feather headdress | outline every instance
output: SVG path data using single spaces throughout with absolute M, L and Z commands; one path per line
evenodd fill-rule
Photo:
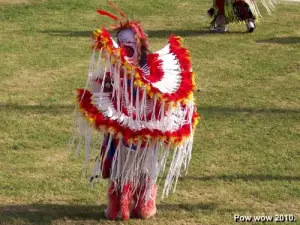
M 97 14 L 98 13 L 103 16 L 106 16 L 110 18 L 115 21 L 118 21 L 118 23 L 114 25 L 111 26 L 111 29 L 116 30 L 114 31 L 120 32 L 121 30 L 129 28 L 132 29 L 136 36 L 136 40 L 141 50 L 143 48 L 147 50 L 148 50 L 149 43 L 148 42 L 148 37 L 141 25 L 139 21 L 133 20 L 129 20 L 126 15 L 118 6 L 111 2 L 112 1 L 107 0 L 107 3 L 116 10 L 120 14 L 121 18 L 106 11 L 102 10 L 97 10 Z

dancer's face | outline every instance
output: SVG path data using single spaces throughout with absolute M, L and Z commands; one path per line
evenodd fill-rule
M 122 30 L 118 33 L 117 37 L 119 46 L 125 50 L 127 60 L 131 62 L 132 62 L 136 63 L 138 59 L 138 48 L 134 33 L 131 29 L 127 28 L 127 29 Z

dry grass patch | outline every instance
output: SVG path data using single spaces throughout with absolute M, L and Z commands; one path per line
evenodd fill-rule
M 14 5 L 15 4 L 24 4 L 39 3 L 47 1 L 45 0 L 0 0 L 0 4 Z
M 32 1 L 28 0 L 0 0 L 0 4 L 16 4 L 29 3 Z

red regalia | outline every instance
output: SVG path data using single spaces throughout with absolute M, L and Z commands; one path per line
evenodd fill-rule
M 165 169 L 167 159 L 172 155 L 166 176 L 162 194 L 166 197 L 173 186 L 174 190 L 182 169 L 186 170 L 191 158 L 194 131 L 199 117 L 196 111 L 193 94 L 195 88 L 194 75 L 192 70 L 189 52 L 182 45 L 182 39 L 177 36 L 170 36 L 167 45 L 157 52 L 150 53 L 149 49 L 148 38 L 139 22 L 128 20 L 125 14 L 115 5 L 108 1 L 111 6 L 119 12 L 121 19 L 107 11 L 97 10 L 100 15 L 107 16 L 118 22 L 112 29 L 116 31 L 117 41 L 113 40 L 109 33 L 105 28 L 95 31 L 93 35 L 93 52 L 88 75 L 87 88 L 78 90 L 77 95 L 78 105 L 83 119 L 80 123 L 80 132 L 85 138 L 85 157 L 89 158 L 92 129 L 96 128 L 103 137 L 98 156 L 95 161 L 94 169 L 91 177 L 91 181 L 100 176 L 109 180 L 108 199 L 108 206 L 104 213 L 108 219 L 115 219 L 119 217 L 126 220 L 131 216 L 143 218 L 148 218 L 156 213 L 156 204 L 157 180 L 159 176 Z

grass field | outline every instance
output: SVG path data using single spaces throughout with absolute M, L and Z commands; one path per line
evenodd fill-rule
M 185 46 L 190 50 L 199 90 L 196 94 L 198 111 L 201 115 L 201 121 L 196 132 L 193 156 L 188 175 L 181 178 L 176 192 L 167 198 L 158 201 L 158 215 L 150 220 L 132 219 L 124 224 L 188 224 L 221 225 L 234 224 L 233 215 L 261 215 L 292 214 L 298 217 L 298 222 L 289 224 L 300 224 L 300 32 L 299 28 L 300 14 L 300 3 L 281 3 L 273 14 L 269 16 L 262 10 L 264 16 L 254 33 L 244 33 L 244 24 L 231 24 L 229 34 L 210 34 L 207 28 L 210 21 L 205 15 L 211 0 L 148 0 L 115 0 L 130 17 L 139 19 L 149 35 L 151 50 L 156 51 L 165 45 L 169 34 L 173 33 L 183 37 Z M 108 8 L 104 0 L 0 0 L 0 19 L 1 23 L 0 42 L 0 121 L 0 224 L 123 224 L 123 222 L 112 222 L 105 219 L 103 213 L 106 203 L 106 181 L 97 184 L 94 189 L 90 188 L 88 178 L 82 178 L 82 160 L 76 160 L 73 153 L 67 151 L 67 142 L 72 134 L 75 89 L 84 86 L 91 52 L 89 48 L 91 31 L 108 24 L 110 20 L 99 16 L 94 10 Z

